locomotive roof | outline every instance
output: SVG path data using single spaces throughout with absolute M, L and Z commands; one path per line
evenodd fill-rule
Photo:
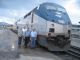
M 39 5 L 41 6 L 53 6 L 65 9 L 65 8 L 55 3 L 45 2 L 47 3 L 43 3 Z M 30 15 L 32 11 L 34 11 L 37 7 L 38 9 L 38 6 L 34 8 L 34 9 L 24 16 L 25 19 L 28 15 Z

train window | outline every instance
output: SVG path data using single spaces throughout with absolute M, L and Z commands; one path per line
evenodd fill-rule
M 50 28 L 49 31 L 50 32 L 54 32 L 54 28 Z
M 58 8 L 57 7 L 58 11 L 65 12 L 67 11 L 63 8 Z
M 52 10 L 56 10 L 56 8 L 52 6 L 48 6 L 45 8 Z

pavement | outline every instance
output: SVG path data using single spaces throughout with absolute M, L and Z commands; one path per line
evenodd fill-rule
M 63 60 L 61 58 L 45 50 L 41 48 L 29 49 L 31 48 L 23 48 L 23 46 L 20 48 L 17 47 L 17 42 L 18 38 L 16 34 L 11 31 L 7 29 L 2 29 L 4 30 L 0 30 L 0 60 Z

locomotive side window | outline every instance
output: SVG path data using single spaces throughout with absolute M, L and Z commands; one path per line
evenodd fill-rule
M 49 31 L 50 32 L 54 32 L 54 28 L 50 28 Z

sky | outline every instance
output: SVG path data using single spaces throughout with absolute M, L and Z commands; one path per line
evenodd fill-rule
M 80 0 L 0 0 L 0 22 L 7 22 L 12 24 L 16 22 L 15 21 L 21 18 L 30 11 L 34 8 L 40 4 L 44 2 L 47 2 L 56 3 L 64 7 L 66 10 L 70 18 L 72 23 L 75 24 L 80 24 L 78 23 L 80 20 Z

